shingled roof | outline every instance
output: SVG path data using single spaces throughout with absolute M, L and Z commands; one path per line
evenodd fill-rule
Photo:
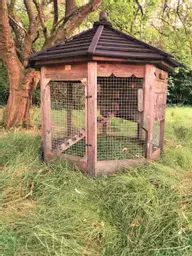
M 34 67 L 41 66 L 48 61 L 50 65 L 51 60 L 65 60 L 71 58 L 84 58 L 90 59 L 95 56 L 99 56 L 120 59 L 124 59 L 129 62 L 146 63 L 151 63 L 160 64 L 164 63 L 173 68 L 180 66 L 181 64 L 174 60 L 173 56 L 163 51 L 133 37 L 117 30 L 112 27 L 111 23 L 107 21 L 105 13 L 102 12 L 100 16 L 100 20 L 94 23 L 93 28 L 86 31 L 70 38 L 63 42 L 62 42 L 57 45 L 48 48 L 33 55 L 28 58 L 29 62 L 29 66 Z

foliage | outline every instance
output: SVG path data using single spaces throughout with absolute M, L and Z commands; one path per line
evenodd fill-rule
M 171 74 L 170 78 L 169 76 L 168 96 L 168 103 L 172 104 L 176 104 L 191 105 L 192 103 L 192 71 L 187 71 L 183 69 L 180 69 L 179 72 Z
M 4 105 L 7 101 L 9 92 L 8 83 L 9 85 L 7 73 L 5 68 L 2 62 L 0 60 L 0 105 Z
M 2 206 L 0 213 L 1 226 L 0 237 L 2 244 L 1 250 L 2 255 L 44 255 L 89 256 L 96 255 L 115 256 L 119 255 L 168 256 L 175 255 L 188 256 L 192 254 L 192 212 L 191 196 L 192 162 L 191 153 L 192 133 L 191 128 L 192 108 L 169 108 L 167 112 L 165 152 L 160 160 L 149 165 L 119 173 L 108 178 L 104 176 L 96 179 L 87 177 L 64 162 L 58 162 L 47 166 L 40 160 L 40 137 L 39 132 L 36 128 L 28 132 L 20 130 L 5 131 L 1 129 L 0 151 L 1 149 L 0 164 L 2 170 L 0 174 L 0 188 L 2 195 L 0 199 Z M 37 108 L 32 111 L 32 117 L 34 124 L 39 125 Z
M 105 9 L 108 13 L 110 20 L 116 28 L 128 33 L 148 43 L 172 54 L 176 57 L 176 59 L 185 64 L 188 68 L 192 69 L 192 43 L 191 39 L 192 31 L 192 17 L 191 15 L 192 5 L 191 1 L 174 1 L 170 0 L 164 1 L 156 0 L 158 1 L 150 0 L 139 1 L 133 0 L 130 1 L 126 0 L 114 1 L 116 0 L 103 0 L 101 7 L 101 9 Z

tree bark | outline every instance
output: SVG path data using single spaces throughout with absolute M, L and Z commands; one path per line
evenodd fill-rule
M 0 13 L 1 11 L 0 20 L 0 57 L 6 67 L 9 79 L 9 98 L 4 113 L 4 123 L 6 128 L 23 125 L 21 126 L 30 127 L 30 108 L 33 93 L 40 79 L 40 73 L 31 69 L 25 69 L 24 64 L 24 59 L 30 55 L 32 50 L 32 45 L 37 35 L 39 28 L 43 30 L 45 38 L 45 45 L 47 46 L 63 40 L 73 32 L 76 27 L 80 25 L 83 20 L 87 17 L 89 13 L 96 9 L 103 0 L 93 0 L 77 9 L 75 0 L 66 0 L 66 11 L 65 16 L 58 22 L 58 4 L 57 0 L 54 1 L 55 20 L 51 31 L 51 35 L 48 39 L 47 29 L 44 21 L 45 17 L 43 11 L 46 6 L 46 2 L 42 2 L 40 6 L 36 0 L 25 0 L 23 1 L 29 20 L 29 26 L 27 31 L 15 18 L 14 13 L 14 7 L 15 1 L 13 0 L 9 6 L 9 11 L 7 5 L 7 0 L 0 0 Z M 12 36 L 11 26 L 16 38 L 16 44 L 15 44 Z M 19 58 L 17 52 L 20 51 Z M 34 11 L 34 7 L 36 8 L 36 12 Z
M 39 73 L 33 70 L 24 71 L 26 70 L 19 60 L 17 56 L 13 39 L 11 35 L 11 29 L 9 25 L 9 21 L 6 0 L 0 0 L 0 8 L 1 12 L 0 19 L 0 39 L 1 37 L 0 46 L 0 55 L 7 70 L 9 79 L 9 86 L 10 88 L 9 93 L 9 97 L 7 105 L 4 112 L 4 123 L 7 129 L 14 126 L 24 125 L 28 127 L 30 125 L 29 120 L 30 120 L 29 115 L 29 111 L 32 98 L 32 94 L 40 78 Z
M 74 12 L 76 8 L 76 0 L 66 0 L 65 16 L 65 18 L 72 14 L 72 12 Z
M 26 72 L 23 68 L 18 74 L 18 78 L 14 81 L 10 82 L 9 98 L 5 109 L 3 118 L 4 118 L 6 128 L 9 128 L 15 126 L 22 126 L 28 128 L 30 127 L 30 106 L 32 102 L 32 96 L 37 84 L 38 84 L 40 77 L 40 76 L 39 72 L 37 72 L 31 69 Z M 8 70 L 8 73 L 9 77 L 11 76 Z M 9 69 L 10 71 L 10 66 Z

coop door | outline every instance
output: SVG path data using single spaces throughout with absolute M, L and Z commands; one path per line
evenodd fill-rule
M 51 121 L 52 143 L 52 147 L 54 152 L 78 156 L 83 157 L 85 153 L 85 86 L 79 81 L 64 81 L 60 82 L 52 81 L 50 85 L 51 97 Z
M 112 75 L 109 77 L 98 77 L 97 81 L 98 83 L 97 104 L 98 108 L 97 113 L 97 150 L 98 160 L 134 159 L 144 156 L 145 132 L 142 128 L 143 104 L 143 79 L 134 77 L 134 76 L 127 78 L 122 78 Z

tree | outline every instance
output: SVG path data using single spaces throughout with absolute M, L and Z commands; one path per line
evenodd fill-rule
M 109 15 L 109 19 L 113 24 L 117 28 L 161 49 L 174 55 L 177 59 L 179 61 L 183 63 L 190 69 L 192 69 L 192 1 L 188 0 L 184 1 L 180 0 L 119 0 L 103 0 L 101 8 L 106 9 Z
M 187 71 L 183 69 L 180 69 L 179 72 L 171 74 L 170 74 L 169 78 L 168 89 L 168 103 L 171 104 L 190 105 L 192 104 L 192 71 Z
M 29 112 L 33 93 L 39 81 L 40 77 L 39 72 L 29 68 L 25 69 L 26 62 L 26 58 L 33 53 L 33 51 L 37 44 L 37 41 L 41 42 L 42 47 L 47 47 L 66 39 L 83 22 L 90 12 L 94 11 L 101 4 L 102 0 L 91 0 L 86 4 L 78 6 L 78 2 L 74 0 L 66 0 L 65 2 L 57 0 L 0 0 L 0 56 L 7 71 L 9 79 L 9 98 L 4 113 L 4 123 L 7 128 L 14 126 L 23 125 L 29 128 L 30 124 Z

